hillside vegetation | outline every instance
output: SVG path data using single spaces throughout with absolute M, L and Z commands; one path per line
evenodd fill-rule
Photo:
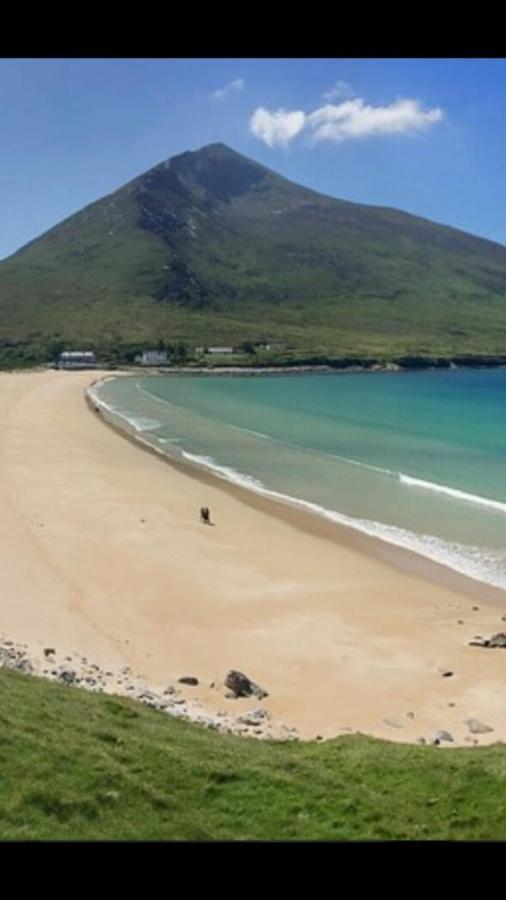
M 83 209 L 0 263 L 0 364 L 43 361 L 63 346 L 89 347 L 108 358 L 129 361 L 144 346 L 183 344 L 191 357 L 195 346 L 276 340 L 286 343 L 285 352 L 269 357 L 284 360 L 353 357 L 386 360 L 405 355 L 447 357 L 469 354 L 506 355 L 506 247 L 395 210 L 364 206 L 327 197 L 292 183 L 219 143 L 169 159 L 112 194 Z
M 400 745 L 352 735 L 321 743 L 271 743 L 219 734 L 175 719 L 130 700 L 85 691 L 0 669 L 0 840 L 106 839 L 245 840 L 506 839 L 506 749 L 501 746 L 455 750 Z

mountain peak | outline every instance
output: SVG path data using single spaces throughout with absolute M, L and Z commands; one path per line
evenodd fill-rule
M 146 184 L 146 179 L 152 185 L 155 181 L 159 186 L 162 181 L 179 192 L 182 190 L 192 195 L 204 196 L 207 202 L 228 202 L 235 197 L 250 190 L 253 186 L 270 174 L 268 169 L 244 156 L 222 143 L 213 143 L 193 151 L 187 151 L 172 157 L 157 166 L 141 178 Z

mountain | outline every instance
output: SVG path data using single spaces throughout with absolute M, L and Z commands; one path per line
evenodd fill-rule
M 106 355 L 131 356 L 136 349 L 163 341 L 192 348 L 199 344 L 255 342 L 275 339 L 286 343 L 292 358 L 353 356 L 391 359 L 403 355 L 506 354 L 506 247 L 394 209 L 366 206 L 331 198 L 293 183 L 223 145 L 215 144 L 168 159 L 113 193 L 79 211 L 0 263 L 0 361 L 45 359 L 52 345 L 92 347 Z

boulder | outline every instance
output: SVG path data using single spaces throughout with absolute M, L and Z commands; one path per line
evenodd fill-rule
M 488 646 L 491 648 L 495 648 L 497 647 L 502 648 L 506 648 L 506 633 L 495 633 L 489 640 Z
M 506 648 L 506 634 L 502 632 L 498 632 L 487 639 L 479 635 L 475 636 L 473 640 L 469 642 L 469 646 L 476 646 L 488 648 Z
M 244 674 L 235 670 L 230 670 L 226 676 L 224 684 L 232 693 L 236 697 L 243 697 L 256 696 L 259 700 L 268 696 L 268 692 L 255 683 Z
M 483 723 L 479 720 L 475 718 L 470 718 L 463 721 L 468 727 L 469 731 L 473 734 L 481 734 L 493 731 L 493 728 Z

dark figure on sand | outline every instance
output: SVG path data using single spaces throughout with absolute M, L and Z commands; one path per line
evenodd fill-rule
M 208 508 L 203 506 L 200 510 L 200 518 L 202 523 L 207 524 L 211 524 L 210 516 L 210 512 Z

